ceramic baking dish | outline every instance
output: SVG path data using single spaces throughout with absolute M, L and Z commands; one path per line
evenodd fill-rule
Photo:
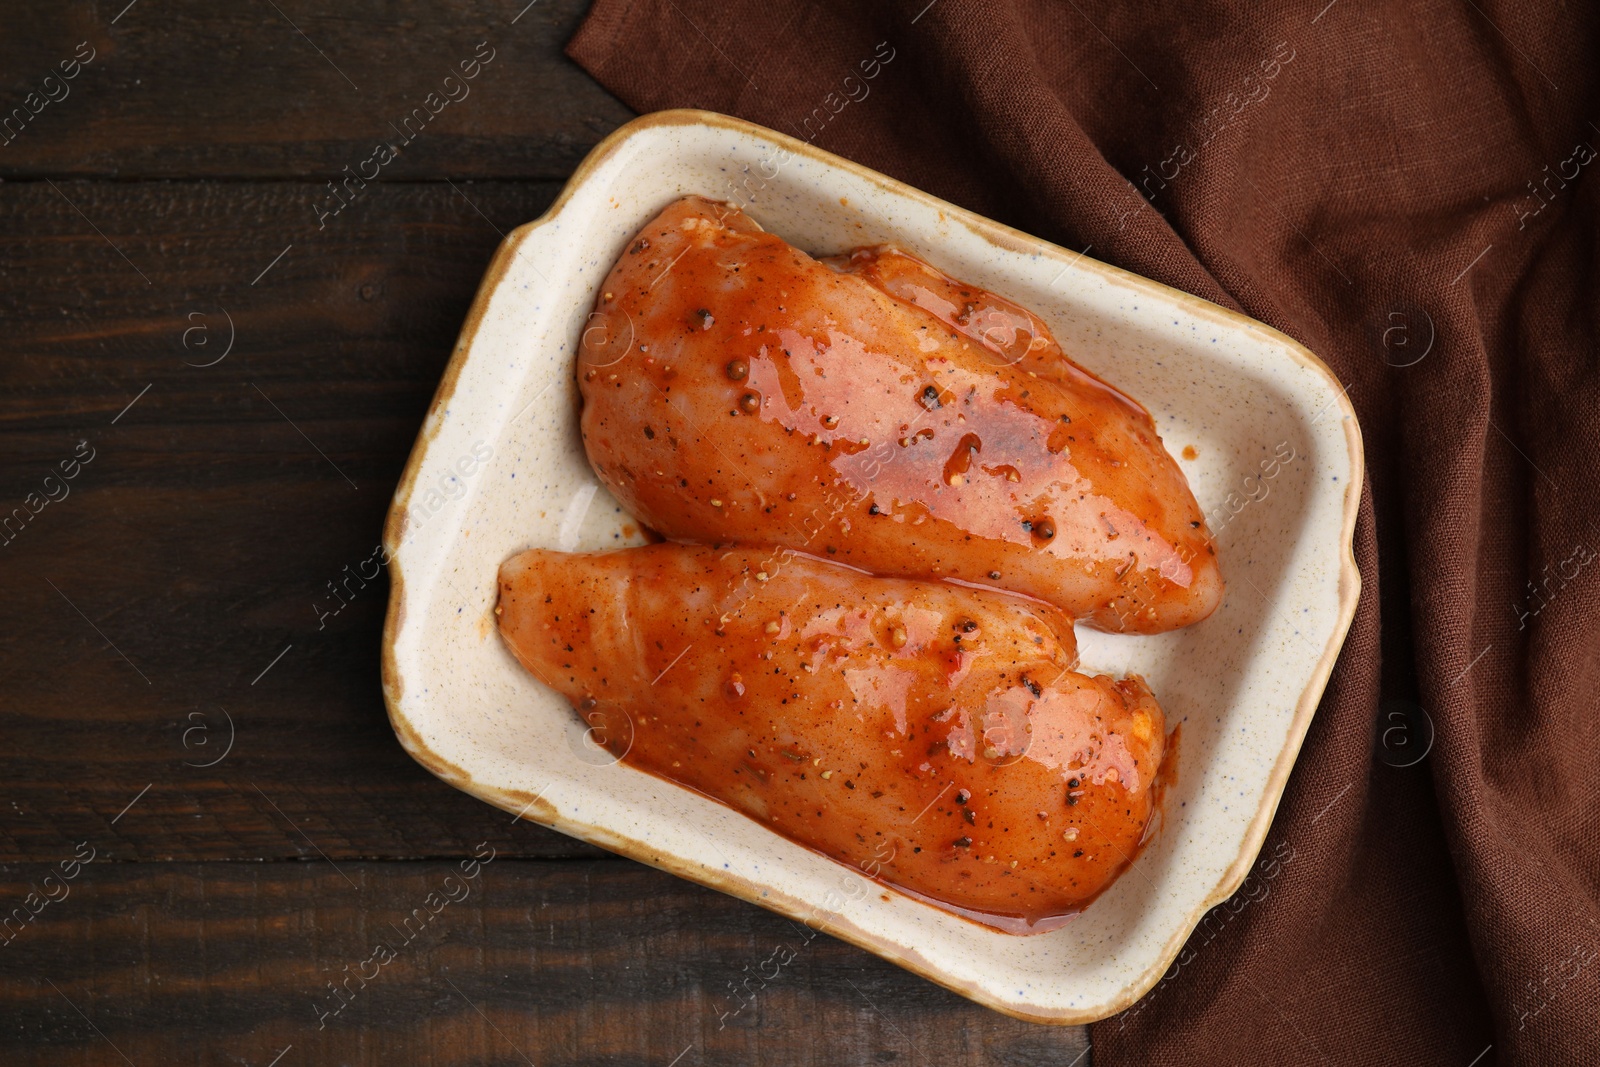
M 645 116 L 619 129 L 589 155 L 545 217 L 512 231 L 493 258 L 400 482 L 384 531 L 393 585 L 382 650 L 383 687 L 392 725 L 407 752 L 443 780 L 507 811 L 818 927 L 1002 1012 L 1042 1022 L 1085 1023 L 1124 1010 L 1160 979 L 1203 914 L 1236 890 L 1253 864 L 1355 608 L 1360 583 L 1350 548 L 1363 467 L 1359 429 L 1343 390 L 1318 358 L 1283 334 L 1207 302 L 995 223 L 792 138 L 718 114 L 678 110 Z M 1043 317 L 1071 357 L 1145 403 L 1210 519 L 1229 592 L 1219 611 L 1198 627 L 1139 638 L 1079 630 L 1083 663 L 1098 671 L 1143 673 L 1180 732 L 1178 777 L 1165 796 L 1162 826 L 1132 868 L 1069 924 L 1045 935 L 1009 936 L 893 891 L 694 792 L 618 763 L 594 743 L 566 702 L 518 666 L 497 635 L 492 614 L 499 562 L 526 547 L 592 550 L 642 543 L 637 527 L 593 477 L 580 443 L 574 353 L 603 278 L 631 235 L 671 200 L 691 193 L 736 200 L 763 226 L 816 255 L 890 241 L 957 277 L 1013 298 Z

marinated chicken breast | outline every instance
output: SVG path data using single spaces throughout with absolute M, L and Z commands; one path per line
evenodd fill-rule
M 1157 632 L 1199 621 L 1219 604 L 1223 586 L 1201 512 L 1145 409 L 1069 361 L 1038 318 L 1009 301 L 955 281 L 902 252 L 880 248 L 819 262 L 724 205 L 693 197 L 672 204 L 631 240 L 606 280 L 582 342 L 578 363 L 584 444 L 596 472 L 634 517 L 672 540 L 784 545 L 885 575 L 962 581 L 1021 592 L 1110 631 Z
M 573 703 L 601 741 L 629 764 L 693 788 L 809 847 L 909 891 L 1016 932 L 1045 929 L 1096 895 L 1131 861 L 1145 832 L 1165 743 L 1163 713 L 1142 680 L 1078 674 L 1070 620 L 1048 605 L 1010 594 L 924 581 L 881 578 L 789 550 L 661 544 L 593 555 L 529 550 L 499 569 L 499 631 L 521 664 Z

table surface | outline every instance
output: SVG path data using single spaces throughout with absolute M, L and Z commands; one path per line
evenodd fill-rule
M 0 363 L 0 612 L 0 1063 L 21 1064 L 595 1064 L 1087 1064 L 1087 1031 L 1029 1025 L 983 1009 L 879 959 L 759 909 L 507 816 L 436 780 L 409 759 L 390 732 L 379 688 L 379 641 L 388 588 L 380 578 L 327 618 L 330 585 L 372 555 L 392 492 L 481 275 L 504 231 L 540 215 L 588 149 L 631 114 L 560 53 L 587 1 L 368 0 L 331 13 L 299 0 L 16 3 L 0 36 L 0 296 L 10 351 Z M 420 106 L 427 122 L 375 181 L 342 183 Z M 768 982 L 760 965 L 779 945 L 799 945 L 797 960 Z M 477 75 L 463 84 L 443 82 L 465 60 Z

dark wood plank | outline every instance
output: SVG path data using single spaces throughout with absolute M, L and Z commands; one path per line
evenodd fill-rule
M 68 183 L 0 185 L 0 232 L 7 234 L 0 286 L 8 355 L 0 366 L 0 516 L 9 517 L 88 442 L 67 495 L 0 536 L 0 803 L 0 860 L 43 858 L 63 839 L 91 836 L 117 859 L 420 856 L 455 853 L 480 839 L 519 854 L 596 856 L 599 852 L 505 815 L 436 781 L 401 751 L 388 726 L 378 681 L 379 641 L 388 584 L 381 577 L 321 629 L 315 607 L 333 580 L 371 556 L 396 481 L 499 232 L 539 215 L 559 188 L 554 184 L 378 184 L 321 230 L 310 208 L 319 190 L 303 183 Z M 211 367 L 228 340 L 227 312 L 237 333 L 232 353 Z M 237 731 L 231 753 L 207 770 L 227 746 L 229 715 Z M 126 817 L 112 821 L 146 786 L 152 787 Z M 250 283 L 289 244 L 294 247 L 254 285 Z
M 539 863 L 496 856 L 465 879 L 457 863 L 153 864 L 115 864 L 99 856 L 62 882 L 58 866 L 29 865 L 0 871 L 0 909 L 18 908 L 35 888 L 58 896 L 0 950 L 0 1060 L 11 1065 L 133 1064 L 267 1064 L 288 1046 L 277 1067 L 308 1064 L 447 1065 L 486 1064 L 813 1065 L 902 1064 L 1043 1066 L 1084 1063 L 1085 1031 L 1025 1024 L 985 1009 L 850 946 L 719 894 L 624 861 Z M 59 860 L 89 854 L 92 843 L 62 843 Z M 786 966 L 768 962 L 782 946 L 793 954 Z M 329 982 L 345 985 L 348 1006 L 332 994 Z
M 384 179 L 471 177 L 563 178 L 601 137 L 632 115 L 559 51 L 587 10 L 587 0 L 506 0 L 484 5 L 455 0 L 367 0 L 330 7 L 299 0 L 222 4 L 198 0 L 72 2 L 36 5 L 8 16 L 0 42 L 0 115 L 0 177 L 330 177 L 367 159 L 380 141 L 404 148 L 382 171 Z M 479 55 L 490 57 L 469 82 L 443 82 Z M 402 120 L 420 106 L 428 117 L 407 130 Z

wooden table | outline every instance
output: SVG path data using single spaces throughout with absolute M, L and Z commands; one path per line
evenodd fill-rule
M 0 36 L 0 204 L 6 357 L 0 365 L 0 577 L 5 618 L 0 663 L 0 1039 L 5 1065 L 600 1064 L 1087 1064 L 1085 1030 L 1031 1026 L 991 1012 L 826 936 L 752 998 L 741 985 L 797 927 L 784 919 L 505 815 L 437 781 L 408 758 L 388 729 L 377 657 L 388 587 L 373 582 L 336 615 L 318 620 L 332 581 L 371 556 L 393 488 L 483 270 L 502 233 L 541 214 L 587 149 L 631 114 L 560 54 L 586 0 L 358 2 L 336 12 L 298 0 L 13 3 Z M 465 59 L 479 70 L 370 182 L 347 182 L 420 106 Z M 406 922 L 475 853 L 488 858 L 443 910 Z M 402 947 L 375 961 L 376 942 Z

